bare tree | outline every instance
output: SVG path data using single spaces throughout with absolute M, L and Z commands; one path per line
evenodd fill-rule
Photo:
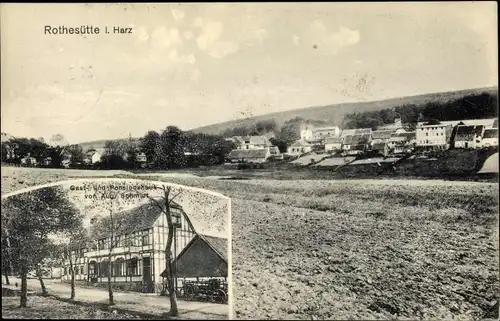
M 171 186 L 161 185 L 163 186 L 157 188 L 162 190 L 163 194 L 161 203 L 155 199 L 151 198 L 153 200 L 166 216 L 168 228 L 168 233 L 167 242 L 165 248 L 165 252 L 167 288 L 170 301 L 170 316 L 178 316 L 178 310 L 174 279 L 172 261 L 172 257 L 173 233 L 173 222 L 171 208 L 173 201 L 182 194 L 183 190 L 182 188 L 174 194 Z M 189 217 L 183 212 L 184 217 L 190 228 L 194 231 L 194 228 Z
M 114 251 L 116 248 L 129 245 L 131 241 L 126 235 L 128 224 L 126 216 L 122 215 L 117 215 L 123 208 L 124 204 L 131 205 L 132 200 L 124 199 L 118 195 L 119 191 L 107 191 L 107 201 L 106 201 L 98 207 L 104 207 L 109 214 L 109 216 L 104 217 L 94 223 L 92 227 L 93 231 L 91 236 L 94 240 L 103 239 L 107 248 L 107 277 L 108 289 L 109 305 L 115 305 L 114 294 L 112 284 L 112 279 L 113 267 L 112 262 Z
M 71 231 L 65 235 L 61 235 L 59 239 L 64 239 L 61 245 L 55 251 L 61 260 L 64 265 L 64 261 L 69 262 L 70 284 L 71 288 L 70 297 L 71 300 L 74 300 L 76 293 L 75 289 L 76 287 L 75 272 L 75 268 L 76 260 L 78 260 L 78 251 L 87 248 L 90 243 L 90 237 L 87 230 L 83 226 L 83 224 L 77 226 Z

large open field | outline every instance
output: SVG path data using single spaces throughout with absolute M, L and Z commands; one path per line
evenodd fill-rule
M 256 179 L 240 181 L 150 174 L 149 178 L 212 189 L 232 197 L 232 211 L 234 308 L 237 318 L 351 319 L 457 319 L 468 320 L 481 319 L 499 299 L 498 222 L 498 184 L 491 183 L 430 180 L 271 180 Z M 23 176 L 23 184 L 16 183 L 20 170 L 5 173 L 2 168 L 2 193 L 37 183 L 55 180 L 54 174 L 40 170 Z

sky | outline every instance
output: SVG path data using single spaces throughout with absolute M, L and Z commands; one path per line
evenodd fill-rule
M 498 83 L 496 2 L 409 2 L 405 3 L 257 3 L 217 4 L 213 3 L 183 4 L 1 4 L 1 131 L 19 137 L 42 137 L 48 141 L 53 134 L 61 134 L 69 143 L 142 136 L 149 130 L 160 131 L 173 124 L 184 130 L 231 120 L 306 107 L 360 101 L 369 101 L 435 92 L 494 86 Z M 102 33 L 90 35 L 44 35 L 46 25 L 71 27 L 88 26 L 99 27 Z M 133 29 L 131 34 L 112 34 L 114 26 Z M 103 33 L 107 25 L 110 34 Z
M 115 200 L 105 199 L 100 199 L 103 193 L 102 190 L 95 190 L 94 187 L 103 188 L 107 188 L 111 185 L 118 186 L 127 186 L 130 188 L 137 186 L 160 186 L 160 184 L 152 183 L 147 181 L 122 179 L 110 181 L 105 179 L 89 179 L 80 181 L 78 184 L 74 183 L 61 185 L 62 189 L 68 193 L 69 200 L 81 211 L 86 215 L 83 222 L 84 226 L 89 226 L 91 218 L 95 216 L 105 217 L 109 215 L 109 210 L 112 209 L 116 213 L 132 209 L 149 201 L 149 197 L 158 199 L 163 195 L 161 191 L 153 190 L 142 191 L 138 193 L 132 190 L 126 191 L 112 191 L 106 190 L 106 192 L 116 196 Z M 181 206 L 190 219 L 196 231 L 202 234 L 223 237 L 227 238 L 230 231 L 229 226 L 229 218 L 230 214 L 228 206 L 230 200 L 225 197 L 219 197 L 207 192 L 194 190 L 186 186 L 182 186 L 182 188 L 174 187 L 171 194 L 175 202 Z M 127 200 L 120 196 L 123 194 L 140 194 L 146 197 L 132 197 Z M 98 198 L 94 199 L 84 197 L 91 194 L 96 194 Z M 74 189 L 74 187 L 81 188 L 85 186 L 87 190 Z

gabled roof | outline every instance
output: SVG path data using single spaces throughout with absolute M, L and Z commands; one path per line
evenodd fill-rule
M 359 129 L 356 129 L 355 131 L 355 135 L 370 135 L 372 133 L 372 129 L 370 128 L 363 128 Z
M 387 145 L 383 142 L 378 142 L 380 143 L 374 143 L 372 147 L 372 150 L 381 150 L 385 149 Z
M 328 137 L 326 138 L 325 139 L 325 144 L 341 144 L 343 140 L 343 138 L 341 137 Z
M 399 135 L 395 135 L 397 136 L 391 136 L 391 138 L 387 141 L 392 142 L 399 142 L 406 141 L 408 140 L 407 136 Z
M 359 128 L 355 129 L 346 129 L 342 130 L 341 137 L 343 137 L 355 135 L 368 135 L 372 133 L 372 132 L 371 128 Z
M 151 200 L 134 208 L 117 213 L 113 215 L 113 224 L 119 227 L 114 231 L 115 235 L 125 235 L 137 231 L 151 228 L 158 218 L 163 214 L 163 210 L 165 207 L 161 199 L 156 199 L 156 202 Z M 111 217 L 106 212 L 106 216 L 97 221 L 91 229 L 93 230 L 93 237 L 96 239 L 106 238 L 111 236 L 111 232 L 109 229 Z M 171 209 L 175 208 L 176 209 L 182 210 L 182 207 L 173 201 L 170 206 Z M 161 205 L 162 209 L 157 205 Z
M 265 158 L 267 155 L 269 151 L 268 149 L 247 149 L 249 150 L 243 149 L 236 149 L 231 151 L 227 157 L 230 159 L 234 159 L 255 158 Z
M 311 144 L 306 141 L 302 140 L 298 140 L 294 142 L 291 146 L 292 147 L 296 147 L 311 146 Z
M 256 145 L 264 145 L 268 147 L 272 146 L 272 144 L 267 137 L 263 136 L 244 136 L 243 138 L 242 136 L 243 142 L 244 143 L 249 142 L 249 144 Z
M 351 152 L 352 151 L 356 150 L 361 151 L 365 150 L 366 146 L 365 144 L 359 144 L 355 145 L 351 145 L 350 147 Z
M 91 157 L 96 153 L 104 154 L 103 153 L 105 152 L 101 149 L 89 149 L 85 154 L 85 156 L 90 157 Z
M 226 263 L 228 260 L 228 242 L 227 238 L 218 237 L 205 235 L 201 234 L 198 234 L 200 238 L 201 238 L 220 256 Z
M 483 128 L 483 126 L 465 125 L 460 125 L 458 126 L 457 127 L 457 132 L 455 136 L 455 141 L 470 141 L 474 140 L 475 136 L 478 134 L 480 135 Z
M 370 137 L 371 136 L 366 134 L 364 135 L 353 135 L 345 137 L 344 140 L 343 144 L 348 145 L 359 145 L 364 144 L 369 142 Z
M 493 128 L 489 129 L 485 129 L 483 138 L 498 138 L 498 129 L 496 128 Z
M 218 237 L 205 235 L 197 233 L 185 247 L 181 251 L 174 260 L 174 262 L 178 261 L 182 261 L 182 257 L 191 249 L 194 244 L 201 241 L 208 245 L 208 247 L 216 253 L 216 255 L 220 257 L 226 265 L 228 261 L 228 242 L 227 238 Z M 159 275 L 162 277 L 166 277 L 166 269 Z
M 375 139 L 389 139 L 394 132 L 393 130 L 378 130 L 372 132 L 372 138 Z
M 393 137 L 404 137 L 408 140 L 411 140 L 416 138 L 416 132 L 414 131 L 410 132 L 396 133 L 394 133 L 390 136 Z
M 341 137 L 345 137 L 354 135 L 356 131 L 356 129 L 343 129 L 341 133 Z

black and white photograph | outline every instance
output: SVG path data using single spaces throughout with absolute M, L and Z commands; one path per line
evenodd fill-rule
M 31 317 L 46 318 L 59 318 L 72 313 L 67 303 L 80 305 L 76 318 L 110 318 L 121 317 L 155 319 L 163 315 L 182 316 L 199 319 L 228 319 L 228 280 L 229 198 L 205 190 L 145 180 L 97 178 L 65 181 L 30 188 L 2 196 L 2 235 L 3 307 L 15 313 L 17 305 L 37 311 Z M 111 311 L 99 313 L 99 306 L 113 307 Z M 20 311 L 11 318 L 27 316 Z M 29 297 L 39 292 L 41 296 Z M 44 314 L 43 308 L 51 310 Z
M 399 2 L 182 3 L 90 3 L 40 4 L 2 3 L 0 7 L 1 85 L 2 265 L 2 318 L 160 319 L 375 320 L 495 320 L 499 319 L 500 281 L 499 252 L 498 65 L 497 2 L 489 1 Z

